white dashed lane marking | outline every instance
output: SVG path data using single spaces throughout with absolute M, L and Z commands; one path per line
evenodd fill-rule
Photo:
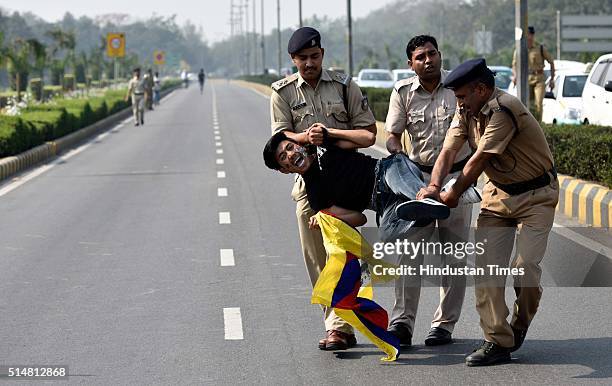
M 220 262 L 221 266 L 235 266 L 235 262 L 233 249 L 220 249 Z
M 241 312 L 239 307 L 232 307 L 228 308 L 223 308 L 224 322 L 225 340 L 240 340 L 244 339 L 243 334 Z
M 230 212 L 219 212 L 219 224 L 231 224 L 231 219 Z

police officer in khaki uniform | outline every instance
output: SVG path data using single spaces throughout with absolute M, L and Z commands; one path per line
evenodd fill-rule
M 322 65 L 325 50 L 321 47 L 319 31 L 309 27 L 303 27 L 294 32 L 288 43 L 288 51 L 298 70 L 297 73 L 272 84 L 273 92 L 270 99 L 272 132 L 284 131 L 287 136 L 300 142 L 321 146 L 325 131 L 331 138 L 342 139 L 350 139 L 364 131 L 376 133 L 375 119 L 358 86 L 354 83 L 349 75 L 323 70 Z M 298 175 L 291 194 L 296 204 L 296 212 L 302 249 L 307 270 L 312 284 L 314 285 L 325 265 L 327 256 L 323 243 L 320 230 L 309 229 L 309 220 L 315 213 L 309 205 L 303 180 Z M 338 350 L 355 346 L 356 340 L 352 327 L 334 313 L 332 309 L 326 309 L 325 316 L 326 337 L 319 341 L 319 348 L 325 350 Z
M 125 97 L 126 102 L 131 96 L 132 107 L 135 126 L 144 125 L 144 112 L 145 106 L 144 101 L 144 97 L 146 86 L 143 78 L 141 77 L 140 68 L 135 68 L 133 71 L 133 76 L 128 83 L 128 88 L 127 93 Z
M 467 366 L 481 366 L 510 361 L 510 353 L 521 346 L 538 307 L 542 292 L 540 284 L 541 271 L 540 264 L 546 249 L 548 236 L 552 226 L 559 193 L 559 187 L 551 153 L 542 129 L 527 108 L 516 98 L 496 88 L 493 74 L 488 68 L 484 59 L 472 59 L 458 66 L 445 80 L 445 87 L 453 89 L 460 108 L 456 113 L 433 171 L 430 185 L 422 189 L 417 197 L 436 197 L 449 206 L 454 207 L 460 194 L 469 186 L 475 182 L 483 171 L 487 177 L 477 224 L 476 241 L 484 243 L 484 253 L 476 255 L 476 266 L 486 270 L 487 276 L 476 276 L 476 305 L 485 339 L 481 346 L 466 358 Z M 511 324 L 506 319 L 509 313 L 505 300 L 505 274 L 490 273 L 488 264 L 508 268 L 515 240 L 517 254 L 511 265 L 518 274 L 513 274 L 516 297 Z M 439 186 L 451 168 L 456 156 L 466 141 L 475 152 L 464 168 L 457 181 L 450 191 L 440 193 Z
M 407 151 L 410 159 L 419 167 L 425 179 L 425 183 L 429 183 L 433 166 L 442 148 L 445 136 L 456 110 L 456 101 L 453 91 L 443 87 L 442 83 L 448 75 L 447 71 L 441 69 L 441 55 L 435 38 L 427 35 L 419 35 L 410 40 L 406 48 L 408 64 L 415 72 L 416 76 L 397 82 L 391 95 L 385 129 L 389 134 L 387 141 L 387 149 L 392 153 Z M 430 332 L 425 341 L 425 345 L 438 345 L 452 343 L 451 335 L 460 315 L 465 293 L 465 276 L 448 276 L 442 278 L 440 290 L 440 302 L 432 320 Z M 398 277 L 395 283 L 395 303 L 390 320 L 389 331 L 395 334 L 403 345 L 410 345 L 420 296 L 421 284 L 421 275 L 408 275 Z M 436 232 L 441 243 L 468 241 L 472 214 L 472 205 L 461 205 L 451 211 L 449 218 L 445 220 L 438 220 L 437 229 L 433 223 L 425 227 L 412 228 L 410 234 L 405 235 L 407 239 L 417 242 L 421 240 L 429 240 Z M 471 151 L 467 143 L 460 148 L 456 158 L 458 162 L 454 164 L 444 182 L 457 177 L 471 155 Z M 423 263 L 424 257 L 422 253 L 416 258 L 401 255 L 399 264 L 404 265 L 413 264 L 417 267 Z M 451 255 L 443 255 L 441 265 L 465 266 L 465 259 L 458 259 Z M 409 138 L 410 149 L 402 149 L 401 136 L 405 131 Z
M 544 46 L 535 40 L 535 28 L 529 25 L 527 38 L 528 52 L 528 75 L 529 97 L 530 106 L 534 106 L 535 116 L 538 121 L 541 121 L 543 110 L 543 100 L 545 92 L 544 61 L 549 62 L 551 69 L 549 86 L 551 90 L 554 88 L 554 80 L 555 74 L 554 59 Z M 517 59 L 515 50 L 513 57 L 512 67 L 513 79 L 516 79 L 516 65 Z

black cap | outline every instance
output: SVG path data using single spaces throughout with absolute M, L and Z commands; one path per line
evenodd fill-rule
M 535 28 L 532 26 L 528 26 L 528 33 L 533 34 L 535 34 Z
M 462 86 L 480 76 L 486 74 L 495 75 L 487 66 L 484 58 L 478 58 L 465 61 L 454 69 L 443 82 L 445 88 L 454 89 L 460 88 Z
M 315 29 L 311 27 L 302 27 L 294 32 L 289 40 L 288 45 L 288 53 L 291 55 L 295 54 L 303 49 L 314 47 L 321 47 L 321 37 L 319 32 Z

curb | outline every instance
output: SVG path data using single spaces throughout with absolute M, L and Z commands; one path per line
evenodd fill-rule
M 560 174 L 558 176 L 560 189 L 559 202 L 556 209 L 567 216 L 576 220 L 583 224 L 595 227 L 612 228 L 612 190 L 600 185 L 569 176 Z M 384 122 L 376 121 L 377 131 L 376 146 L 385 150 L 386 134 L 384 130 Z M 261 92 L 266 92 L 269 96 L 272 91 L 269 86 L 243 81 L 235 81 L 239 86 L 249 88 Z M 404 136 L 402 139 L 405 148 L 408 144 Z
M 0 182 L 22 171 L 49 159 L 100 133 L 109 129 L 117 123 L 133 114 L 130 106 L 91 125 L 57 139 L 38 146 L 17 155 L 3 158 L 0 159 Z M 179 87 L 177 86 L 166 90 L 161 93 L 162 98 Z

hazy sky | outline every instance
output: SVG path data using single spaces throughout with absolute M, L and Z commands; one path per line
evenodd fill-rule
M 69 11 L 76 17 L 83 15 L 92 16 L 109 13 L 125 13 L 133 16 L 145 18 L 153 14 L 164 15 L 176 14 L 180 22 L 188 19 L 197 25 L 201 25 L 206 39 L 210 41 L 218 41 L 230 35 L 229 17 L 231 0 L 189 0 L 185 1 L 159 0 L 77 0 L 22 0 L 14 1 L 0 0 L 0 6 L 8 10 L 21 11 L 29 11 L 49 21 L 55 21 L 62 18 L 65 12 Z M 303 19 L 316 14 L 320 16 L 325 15 L 335 18 L 346 14 L 346 0 L 302 0 Z M 297 26 L 299 21 L 298 12 L 298 0 L 281 0 L 281 28 Z M 394 1 L 392 0 L 352 0 L 352 8 L 353 18 L 363 17 L 371 11 Z M 264 0 L 264 20 L 266 33 L 276 26 L 276 0 Z M 257 33 L 261 31 L 261 0 L 255 0 Z M 248 0 L 249 30 L 252 30 L 253 0 Z M 247 0 L 234 0 L 234 4 L 245 3 Z

